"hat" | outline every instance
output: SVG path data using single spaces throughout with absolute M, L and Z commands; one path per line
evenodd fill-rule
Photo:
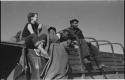
M 76 19 L 72 19 L 71 21 L 70 19 L 70 23 L 72 23 L 76 21 L 78 24 L 79 22 L 80 21 Z

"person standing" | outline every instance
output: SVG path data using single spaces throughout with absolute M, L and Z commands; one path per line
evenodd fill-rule
M 26 24 L 22 33 L 22 40 L 26 41 L 25 42 L 26 47 L 25 52 L 23 55 L 25 58 L 27 63 L 28 69 L 30 66 L 30 72 L 27 73 L 31 75 L 27 78 L 33 80 L 40 80 L 40 68 L 42 65 L 40 54 L 39 54 L 41 50 L 41 48 L 43 52 L 44 49 L 41 47 L 43 47 L 45 41 L 47 39 L 45 39 L 46 37 L 41 39 L 44 39 L 40 41 L 39 40 L 39 35 L 38 37 L 39 31 L 42 27 L 41 28 L 41 24 L 38 23 L 38 13 L 34 13 L 30 12 L 27 17 L 28 21 L 28 23 Z M 44 53 L 47 54 L 47 53 L 48 52 Z M 43 41 L 44 41 L 43 43 L 42 41 Z M 26 66 L 25 64 L 24 66 Z

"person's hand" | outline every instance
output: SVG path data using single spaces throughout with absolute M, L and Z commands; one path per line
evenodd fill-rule
M 71 44 L 71 40 L 69 40 L 71 39 L 67 40 L 67 44 L 70 45 Z
M 38 49 L 42 52 L 40 53 L 47 54 L 47 52 L 44 48 L 43 50 L 43 42 L 42 42 L 38 45 Z
M 34 49 L 35 52 L 37 56 L 42 56 L 40 54 L 40 50 L 38 49 Z
M 40 56 L 42 56 L 46 58 L 49 58 L 49 56 L 46 50 L 42 48 L 40 49 L 41 53 L 40 51 Z
M 35 46 L 37 47 L 38 46 L 41 44 L 41 41 L 37 41 L 39 42 L 36 42 Z

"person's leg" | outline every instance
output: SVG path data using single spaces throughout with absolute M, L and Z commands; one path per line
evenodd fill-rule
M 90 55 L 89 48 L 85 40 L 84 39 L 80 39 L 80 48 L 82 55 L 83 58 L 85 58 Z
M 35 51 L 31 49 L 27 50 L 29 51 L 28 54 L 28 59 L 31 69 L 31 80 L 40 80 L 40 71 L 39 73 L 40 67 L 40 57 L 36 56 L 34 52 Z
M 86 41 L 83 39 L 81 39 L 80 42 L 81 43 L 80 48 L 82 56 L 82 59 L 84 60 L 82 60 L 86 70 L 88 70 L 90 72 L 92 70 L 93 70 L 92 64 L 90 58 L 91 53 L 90 55 L 90 53 L 89 46 L 88 46 Z
M 47 62 L 47 59 L 41 56 L 40 59 L 41 59 L 40 70 L 40 75 L 42 73 L 45 66 Z

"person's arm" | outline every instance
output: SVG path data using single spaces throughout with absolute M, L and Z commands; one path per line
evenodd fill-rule
M 41 51 L 43 54 L 47 54 L 47 51 L 43 48 L 44 42 L 42 40 L 40 44 L 38 47 Z
M 31 34 L 34 34 L 34 32 L 31 24 L 28 24 L 28 29 Z
M 39 48 L 41 52 L 40 55 L 46 58 L 49 58 L 49 56 L 47 52 L 43 47 L 44 43 L 44 41 L 42 42 L 41 40 L 41 44 L 38 46 L 38 50 Z
M 42 28 L 42 24 L 39 24 L 38 26 L 38 30 L 40 30 Z
M 49 47 L 49 43 L 50 45 L 49 40 L 49 34 L 47 32 L 47 40 L 45 50 L 48 51 Z
M 84 39 L 84 36 L 81 30 L 79 28 L 79 32 L 78 30 L 77 35 L 78 35 L 80 39 Z
M 39 34 L 42 28 L 42 24 L 39 24 L 38 27 L 38 34 Z
M 36 43 L 36 47 L 39 49 L 34 49 L 34 50 L 38 56 L 42 56 L 46 58 L 48 58 L 49 57 L 47 51 L 43 48 L 44 42 L 45 41 L 39 41 Z
M 69 34 L 68 30 L 66 29 L 65 29 L 61 31 L 56 34 L 58 37 L 58 39 L 62 42 L 68 40 Z
M 56 34 L 57 36 L 59 40 L 61 38 L 61 34 L 59 33 Z

